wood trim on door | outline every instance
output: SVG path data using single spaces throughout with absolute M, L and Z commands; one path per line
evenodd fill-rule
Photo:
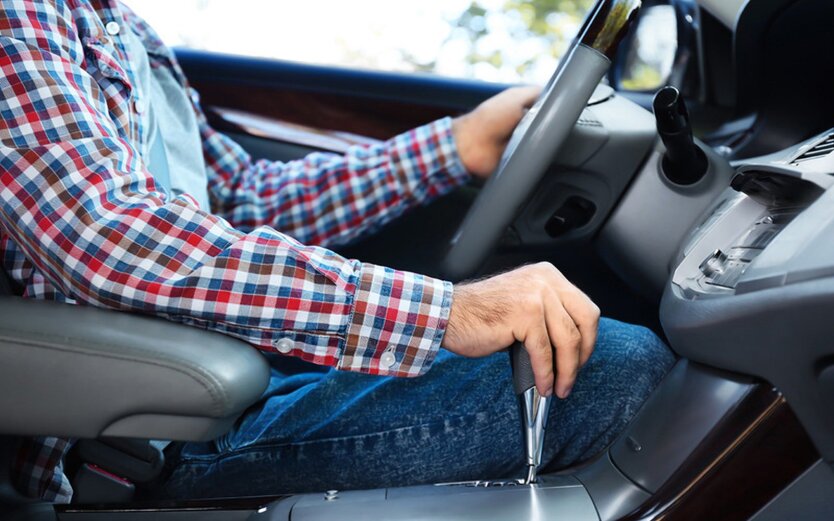
M 443 108 L 411 104 L 388 100 L 382 100 L 325 93 L 305 92 L 286 89 L 275 89 L 262 86 L 243 86 L 221 83 L 197 81 L 194 85 L 200 93 L 203 108 L 230 110 L 279 121 L 285 124 L 300 125 L 308 129 L 322 129 L 354 136 L 383 140 L 445 116 L 456 116 L 457 112 Z
M 238 132 L 278 142 L 287 143 L 337 153 L 344 153 L 352 146 L 367 146 L 379 144 L 381 140 L 347 132 L 320 129 L 300 124 L 263 116 L 240 110 L 222 107 L 211 107 L 206 110 L 207 116 L 212 127 L 220 131 Z

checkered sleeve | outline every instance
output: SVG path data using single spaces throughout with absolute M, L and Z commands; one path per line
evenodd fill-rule
M 0 144 L 0 227 L 48 283 L 79 304 L 146 313 L 242 338 L 260 349 L 292 355 L 319 364 L 379 374 L 414 376 L 427 370 L 442 338 L 451 302 L 451 285 L 438 280 L 346 259 L 320 246 L 305 245 L 266 222 L 315 243 L 352 236 L 350 226 L 373 228 L 412 205 L 458 184 L 464 173 L 455 171 L 448 120 L 394 139 L 376 150 L 357 149 L 340 160 L 320 154 L 285 168 L 261 162 L 244 171 L 229 168 L 230 179 L 212 187 L 234 202 L 216 215 L 197 208 L 188 196 L 172 197 L 157 189 L 123 124 L 128 106 L 114 104 L 108 85 L 91 76 L 84 65 L 85 52 L 73 31 L 70 13 L 47 4 L 23 2 L 27 9 L 46 9 L 46 14 L 20 13 L 33 25 L 0 27 Z M 237 165 L 241 152 L 225 142 L 229 149 L 211 145 L 215 170 L 219 164 Z M 254 203 L 270 205 L 272 191 L 280 191 L 268 216 L 246 217 Z
M 314 153 L 302 159 L 285 163 L 263 160 L 255 161 L 234 141 L 211 128 L 200 110 L 198 98 L 192 95 L 200 124 L 214 210 L 240 230 L 269 225 L 307 244 L 326 245 L 343 244 L 374 231 L 415 206 L 427 203 L 466 183 L 471 178 L 460 161 L 452 132 L 452 120 L 447 117 L 417 128 L 377 145 L 351 147 L 346 154 Z
M 37 438 L 21 438 L 16 455 L 12 462 L 12 476 L 15 486 L 29 497 L 38 498 L 61 504 L 68 503 L 73 493 L 72 486 L 63 471 L 63 459 L 71 444 L 71 440 L 51 437 L 39 437 Z

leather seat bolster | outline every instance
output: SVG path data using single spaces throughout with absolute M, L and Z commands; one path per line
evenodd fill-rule
M 269 382 L 269 367 L 264 357 L 249 344 L 233 338 L 156 318 L 94 308 L 3 296 L 0 300 L 0 434 L 49 435 L 90 438 L 107 435 L 163 439 L 209 439 L 225 430 L 237 416 L 260 397 Z

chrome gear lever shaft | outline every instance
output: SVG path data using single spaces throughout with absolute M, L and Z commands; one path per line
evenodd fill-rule
M 536 483 L 538 467 L 540 466 L 544 444 L 545 430 L 550 406 L 551 398 L 540 395 L 536 387 L 531 363 L 527 352 L 521 343 L 516 342 L 510 349 L 510 357 L 513 376 L 514 391 L 518 398 L 521 416 L 521 423 L 525 449 L 526 462 L 528 471 L 524 484 Z

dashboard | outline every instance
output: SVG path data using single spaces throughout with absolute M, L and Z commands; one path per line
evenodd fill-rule
M 685 237 L 674 258 L 661 301 L 660 321 L 673 349 L 682 356 L 710 366 L 759 377 L 774 385 L 785 397 L 826 461 L 834 461 L 834 366 L 834 155 L 834 128 L 782 151 L 737 163 L 728 182 Z

